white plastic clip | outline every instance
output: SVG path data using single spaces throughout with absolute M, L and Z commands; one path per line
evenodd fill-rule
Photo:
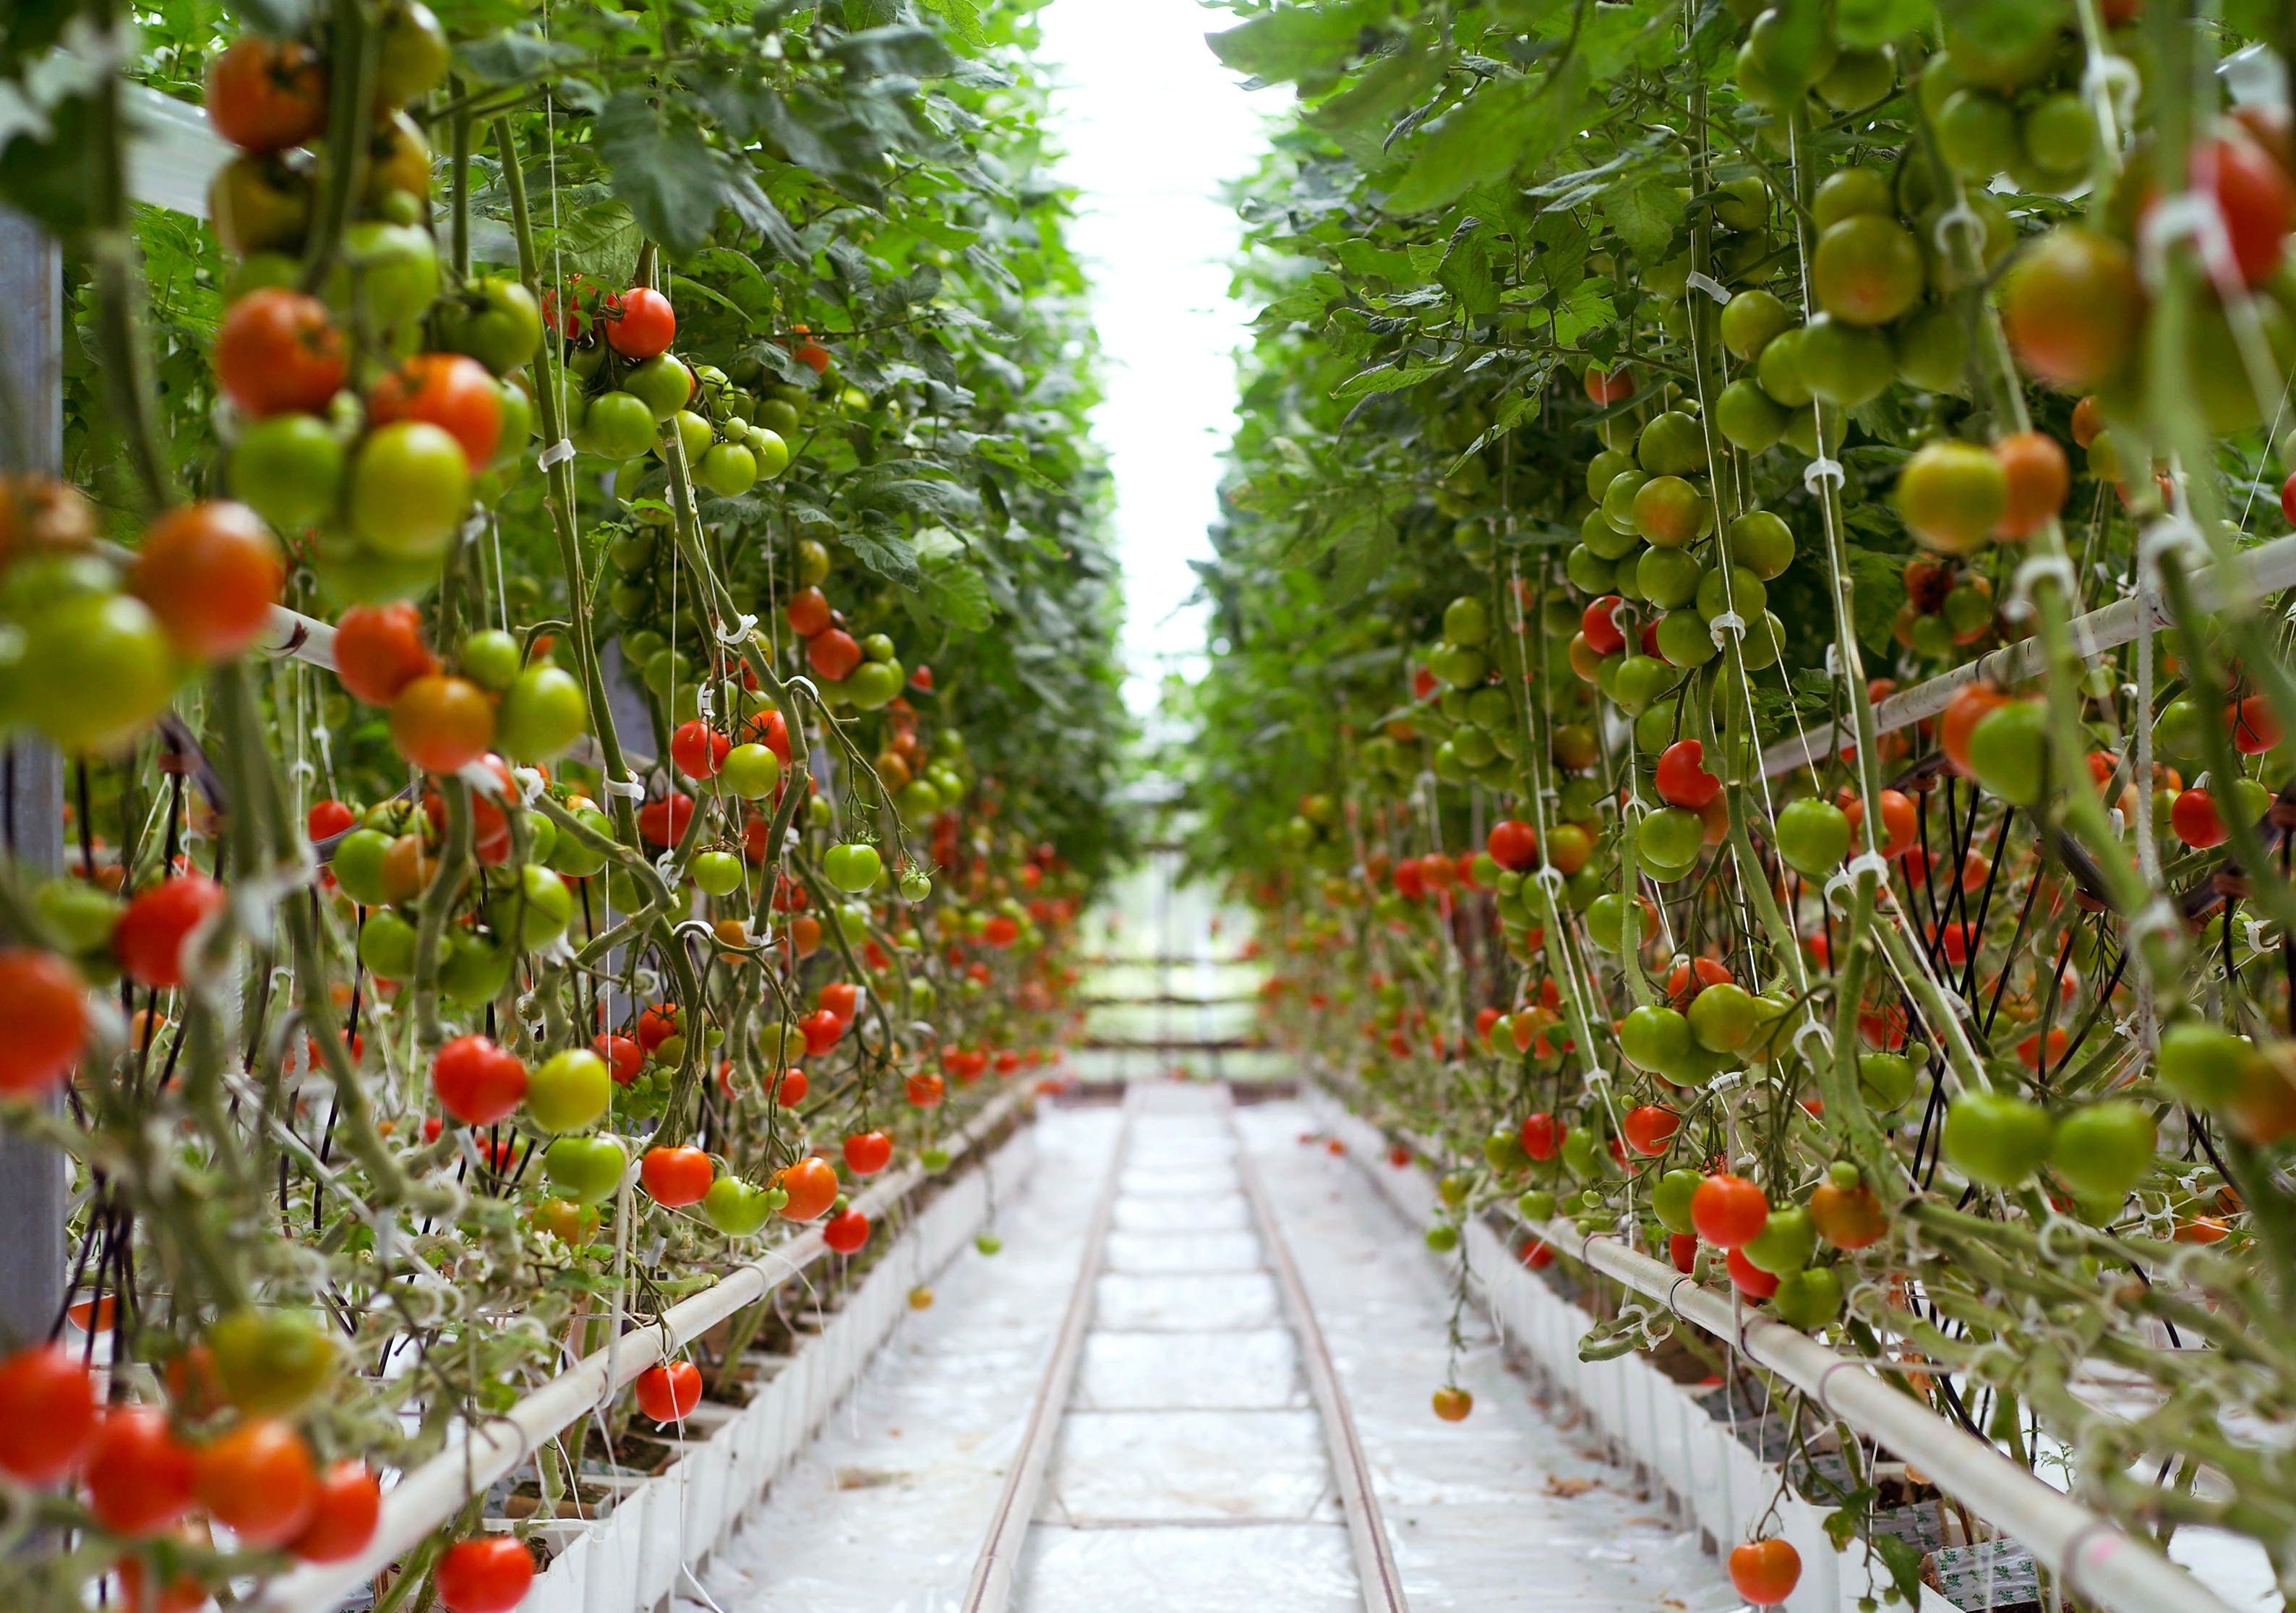
M 729 647 L 741 647 L 746 645 L 750 635 L 756 626 L 758 618 L 752 614 L 742 613 L 731 627 L 721 621 L 715 626 L 715 635 L 719 643 Z
M 2193 238 L 2213 280 L 2221 285 L 2228 280 L 2236 284 L 2240 277 L 2223 217 L 2213 196 L 2206 192 L 2190 190 L 2160 199 L 2147 212 L 2138 233 L 2139 266 L 2147 286 L 2159 286 L 2169 246 L 2178 239 Z
M 2091 55 L 2082 78 L 2083 95 L 2095 102 L 2101 89 L 2110 99 L 2110 103 L 2119 124 L 2125 128 L 2131 121 L 2142 86 L 2138 69 L 2127 58 L 2112 54 Z
M 1583 1083 L 1586 1089 L 1589 1091 L 1600 1090 L 1608 1085 L 1611 1077 L 1608 1070 L 1598 1065 L 1589 1067 L 1584 1075 Z
M 477 794 L 488 800 L 500 801 L 505 798 L 501 778 L 482 762 L 473 761 L 458 769 L 455 776 Z
M 636 801 L 644 799 L 646 792 L 644 785 L 634 777 L 619 780 L 604 776 L 602 786 L 609 796 L 618 796 Z
M 2001 610 L 2005 620 L 2021 620 L 2032 616 L 2031 595 L 2034 585 L 2044 577 L 2057 577 L 2069 600 L 2077 593 L 2078 582 L 2074 568 L 2066 555 L 2031 554 L 2018 567 L 2007 601 Z
M 1565 876 L 1554 865 L 1543 864 L 1539 868 L 1530 872 L 1528 877 L 1537 882 L 1552 896 L 1561 894 L 1566 883 Z
M 2262 937 L 2266 927 L 2265 921 L 2251 916 L 2243 920 L 2245 943 L 2252 951 L 2262 953 L 2267 950 L 2267 945 Z
M 1794 1052 L 1805 1061 L 1814 1066 L 1819 1061 L 1808 1052 L 1806 1044 L 1813 1036 L 1821 1043 L 1824 1055 L 1830 1059 L 1833 1051 L 1833 1042 L 1830 1027 L 1812 1017 L 1795 1028 L 1790 1044 Z
M 1826 675 L 1830 680 L 1840 680 L 1843 675 L 1838 641 L 1829 639 L 1826 644 L 1824 665 Z
M 576 448 L 570 438 L 562 438 L 541 452 L 538 457 L 539 467 L 545 471 L 561 463 L 570 461 L 575 457 Z
M 533 766 L 521 766 L 512 768 L 512 774 L 519 788 L 521 806 L 530 807 L 545 792 L 546 782 L 540 771 Z
M 1956 225 L 1966 225 L 1973 231 L 1975 242 L 1981 243 L 1984 238 L 1984 220 L 1969 206 L 1965 196 L 1952 208 L 1945 211 L 1935 220 L 1932 228 L 1933 241 L 1939 256 L 1949 257 L 1952 250 L 1951 233 Z
M 1685 289 L 1703 292 L 1718 303 L 1727 303 L 1731 299 L 1731 294 L 1727 288 L 1702 273 L 1693 272 L 1686 277 Z
M 1804 470 L 1803 480 L 1806 490 L 1816 496 L 1819 492 L 1820 484 L 1830 481 L 1838 487 L 1843 486 L 1846 479 L 1844 468 L 1841 463 L 1827 456 L 1821 455 L 1810 461 Z
M 1716 649 L 1719 651 L 1726 649 L 1725 636 L 1735 636 L 1742 641 L 1748 626 L 1745 619 L 1734 610 L 1727 610 L 1711 618 L 1709 625 L 1710 636 Z
M 696 707 L 699 716 L 706 720 L 715 715 L 715 691 L 712 684 L 705 682 L 699 684 L 696 689 Z
M 809 677 L 800 675 L 788 678 L 785 687 L 792 689 L 801 688 L 818 703 L 824 703 L 817 687 Z
M 1886 888 L 1890 872 L 1890 863 L 1876 852 L 1869 850 L 1851 859 L 1843 871 L 1853 880 L 1864 872 L 1872 872 Z
M 1710 1079 L 1706 1085 L 1706 1090 L 1710 1093 L 1718 1095 L 1725 1094 L 1738 1088 L 1743 1082 L 1745 1072 L 1742 1070 L 1728 1070 L 1718 1074 Z

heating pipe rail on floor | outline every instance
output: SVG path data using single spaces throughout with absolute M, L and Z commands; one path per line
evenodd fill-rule
M 375 1535 L 361 1553 L 336 1564 L 300 1566 L 268 1583 L 241 1605 L 256 1613 L 331 1613 L 344 1599 L 411 1552 L 470 1501 L 528 1460 L 539 1447 L 715 1325 L 769 1294 L 822 1259 L 828 1251 L 817 1227 L 811 1227 L 728 1273 L 720 1282 L 671 1306 L 649 1325 L 632 1330 L 522 1397 L 506 1412 L 455 1432 L 447 1449 L 406 1474 L 385 1494 Z M 1029 1090 L 1017 1086 L 1002 1094 L 947 1145 L 953 1162 L 976 1150 L 1029 1100 Z M 898 1205 L 932 1175 L 914 1163 L 890 1174 L 855 1198 L 853 1208 L 874 1218 Z

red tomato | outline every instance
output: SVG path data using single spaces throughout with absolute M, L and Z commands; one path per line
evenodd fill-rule
M 1767 1299 L 1775 1293 L 1779 1281 L 1777 1276 L 1757 1266 L 1736 1248 L 1727 1249 L 1726 1263 L 1732 1282 L 1741 1293 L 1752 1299 Z
M 680 725 L 671 736 L 670 750 L 673 762 L 686 777 L 704 780 L 718 775 L 732 749 L 730 738 L 713 730 L 709 725 L 697 719 Z
M 1622 1127 L 1628 1142 L 1638 1154 L 1654 1156 L 1663 1152 L 1680 1126 L 1680 1117 L 1676 1111 L 1659 1105 L 1642 1105 L 1630 1109 L 1623 1119 Z
M 1621 402 L 1633 396 L 1634 381 L 1631 367 L 1622 364 L 1608 371 L 1600 365 L 1589 365 L 1584 375 L 1584 388 L 1590 401 L 1601 406 Z
M 637 813 L 637 823 L 642 837 L 653 845 L 663 847 L 674 846 L 681 840 L 694 812 L 694 803 L 689 797 L 674 792 L 668 796 L 647 802 Z
M 2206 849 L 2222 843 L 2228 838 L 2228 831 L 2222 821 L 2212 795 L 2205 789 L 2194 788 L 2185 790 L 2176 798 L 2171 809 L 2171 826 L 2177 838 L 2190 847 Z
M 1669 1260 L 1678 1272 L 1687 1274 L 1693 1271 L 1698 1246 L 1698 1240 L 1694 1234 L 1670 1233 L 1669 1237 Z
M 2236 750 L 2244 755 L 2259 755 L 2274 749 L 2281 742 L 2281 729 L 2266 697 L 2253 694 L 2227 708 L 2225 715 Z
M 1553 1264 L 1555 1255 L 1554 1248 L 1543 1240 L 1534 1238 L 1525 1241 L 1520 1253 L 1521 1263 L 1530 1270 L 1542 1270 Z
M 124 972 L 137 984 L 167 990 L 184 984 L 184 951 L 191 936 L 221 913 L 229 899 L 224 887 L 202 873 L 188 872 L 144 889 L 132 899 L 115 927 L 111 946 Z
M 1702 766 L 1702 742 L 1693 738 L 1676 741 L 1662 751 L 1656 765 L 1655 787 L 1660 797 L 1669 805 L 1695 811 L 1703 809 L 1719 796 L 1723 782 Z
M 1398 894 L 1410 899 L 1419 899 L 1426 894 L 1423 867 L 1416 858 L 1406 858 L 1396 865 L 1391 875 L 1392 887 Z
M 151 524 L 129 579 L 130 590 L 154 612 L 176 650 L 187 657 L 213 663 L 236 658 L 262 635 L 278 600 L 284 575 L 279 548 L 258 515 L 242 504 L 216 499 L 168 510 Z
M 1761 1607 L 1776 1606 L 1785 1601 L 1798 1584 L 1801 1563 L 1795 1547 L 1782 1539 L 1774 1538 L 1739 1545 L 1730 1552 L 1727 1568 L 1734 1589 L 1750 1602 Z
M 934 676 L 930 665 L 920 664 L 910 675 L 908 684 L 910 687 L 924 692 L 931 692 L 934 687 Z
M 1693 980 L 1694 976 L 1697 989 L 1701 990 L 1709 986 L 1730 983 L 1734 979 L 1726 967 L 1714 958 L 1700 957 L 1676 963 L 1669 974 L 1667 989 L 1669 997 L 1677 998 L 1693 994 Z
M 534 1561 L 525 1544 L 512 1535 L 498 1535 L 458 1541 L 441 1556 L 432 1579 L 441 1604 L 450 1613 L 511 1613 L 524 1600 L 535 1576 Z
M 636 1040 L 646 1052 L 652 1052 L 670 1036 L 678 1034 L 679 1014 L 675 1003 L 660 1003 L 649 1007 L 641 1012 L 636 1027 Z
M 843 1036 L 846 1027 L 837 1015 L 825 1010 L 819 1010 L 798 1021 L 798 1028 L 804 1036 L 808 1056 L 818 1059 L 835 1047 Z
M 390 706 L 410 682 L 438 671 L 439 663 L 422 643 L 420 614 L 413 604 L 401 602 L 377 606 L 353 606 L 337 622 L 334 654 L 339 677 L 346 690 L 367 705 Z
M 29 1347 L 0 1361 L 0 1471 L 22 1483 L 37 1486 L 53 1485 L 74 1471 L 87 1453 L 98 1431 L 101 1408 L 93 1378 L 76 1352 L 53 1344 Z
M 327 106 L 327 65 L 316 49 L 297 40 L 275 40 L 253 31 L 243 33 L 209 66 L 205 102 L 208 117 L 216 132 L 243 151 L 252 153 L 277 152 L 302 143 L 323 131 Z
M 90 1510 L 102 1525 L 115 1534 L 134 1539 L 160 1534 L 184 1514 L 193 1505 L 197 1463 L 193 1452 L 176 1438 L 162 1411 L 149 1405 L 119 1405 L 105 1413 L 89 1452 L 86 1472 Z
M 817 587 L 808 586 L 797 591 L 791 599 L 785 610 L 785 618 L 789 625 L 800 637 L 810 639 L 829 629 L 832 624 L 832 611 L 825 594 Z
M 1879 853 L 1885 858 L 1895 858 L 1915 847 L 1918 831 L 1918 810 L 1909 797 L 1893 789 L 1882 791 L 1882 844 Z M 1845 792 L 1841 805 L 1849 822 L 1855 847 L 1863 823 L 1864 801 Z
M 212 361 L 219 387 L 241 412 L 256 418 L 291 410 L 323 414 L 347 376 L 346 341 L 320 299 L 279 287 L 253 291 L 231 306 L 217 335 Z
M 363 1462 L 354 1459 L 339 1462 L 318 1478 L 309 1522 L 289 1546 L 293 1554 L 305 1560 L 322 1563 L 347 1560 L 362 1552 L 372 1539 L 379 1519 L 381 1491 L 374 1476 Z
M 850 982 L 838 981 L 824 985 L 818 995 L 817 1003 L 820 1008 L 833 1014 L 849 1027 L 856 1017 L 860 999 L 858 988 Z
M 1567 1132 L 1565 1124 L 1551 1113 L 1540 1112 L 1529 1115 L 1521 1126 L 1520 1139 L 1526 1154 L 1534 1160 L 1542 1162 L 1554 1158 Z
M 1768 1217 L 1768 1206 L 1762 1190 L 1751 1181 L 1723 1172 L 1705 1177 L 1692 1197 L 1692 1219 L 1700 1237 L 1716 1247 L 1734 1251 L 1760 1233 Z
M 1534 826 L 1518 820 L 1507 819 L 1495 825 L 1487 837 L 1486 850 L 1503 869 L 1521 872 L 1535 867 L 1538 860 L 1538 840 Z
M 410 358 L 375 384 L 367 397 L 369 420 L 376 426 L 410 420 L 438 425 L 455 439 L 473 475 L 486 469 L 495 455 L 501 430 L 500 393 L 492 373 L 476 359 L 455 353 L 422 353 Z
M 357 813 L 346 803 L 330 798 L 314 803 L 307 815 L 307 835 L 315 842 L 345 833 L 357 825 L 358 819 Z
M 690 1361 L 681 1360 L 647 1369 L 634 1381 L 634 1393 L 640 1411 L 650 1419 L 663 1423 L 682 1421 L 699 1403 L 703 1385 L 700 1370 Z
M 910 1105 L 919 1108 L 931 1108 L 939 1106 L 945 1099 L 945 1085 L 941 1075 L 931 1072 L 912 1073 L 906 1080 L 906 1096 Z
M 849 1208 L 833 1217 L 824 1225 L 822 1233 L 824 1243 L 834 1252 L 849 1256 L 858 1251 L 867 1241 L 872 1229 L 868 1219 L 859 1211 Z
M 894 1143 L 888 1134 L 880 1129 L 849 1135 L 843 1143 L 843 1153 L 847 1167 L 857 1176 L 873 1175 L 883 1170 L 890 1162 Z
M 2191 154 L 2192 189 L 2196 192 L 2212 194 L 2222 217 L 2234 263 L 2243 282 L 2251 288 L 2263 282 L 2278 265 L 2296 204 L 2296 192 L 2276 162 L 2250 140 L 2242 138 L 2211 140 L 2195 148 Z M 2148 214 L 2159 198 L 2147 197 L 2144 211 Z
M 453 773 L 485 756 L 494 738 L 496 704 L 477 684 L 453 675 L 430 674 L 406 684 L 391 704 L 390 724 L 392 741 L 401 755 L 416 766 L 431 773 Z
M 779 711 L 770 711 L 758 717 L 752 717 L 744 727 L 743 741 L 763 743 L 787 769 L 791 759 L 791 744 L 785 718 Z M 810 788 L 809 775 L 806 785 Z
M 810 638 L 808 643 L 808 661 L 815 673 L 826 682 L 843 682 L 861 663 L 863 653 L 857 642 L 842 629 L 832 627 Z
M 603 1033 L 594 1038 L 594 1050 L 607 1063 L 611 1078 L 618 1085 L 629 1085 L 642 1072 L 645 1051 L 639 1043 L 628 1037 Z
M 317 1483 L 310 1453 L 300 1434 L 284 1421 L 255 1417 L 198 1451 L 194 1487 L 200 1502 L 217 1521 L 232 1529 L 248 1545 L 266 1550 L 280 1547 L 299 1535 L 309 1521 L 316 1504 Z
M 523 1101 L 529 1085 L 528 1073 L 520 1059 L 481 1035 L 469 1035 L 451 1040 L 440 1048 L 434 1060 L 433 1082 L 443 1109 L 454 1119 L 470 1126 L 489 1126 L 512 1113 Z
M 791 1221 L 813 1221 L 829 1210 L 840 1191 L 835 1171 L 826 1161 L 809 1156 L 775 1173 L 771 1184 L 782 1188 L 790 1197 L 779 1214 Z
M 675 312 L 668 298 L 651 288 L 641 287 L 605 297 L 600 310 L 608 343 L 620 355 L 641 362 L 667 351 L 674 340 L 676 325 Z
M 983 930 L 983 939 L 991 946 L 1001 950 L 1010 946 L 1018 939 L 1019 930 L 1017 922 L 1007 915 L 998 914 L 989 919 Z
M 809 1089 L 809 1079 L 801 1069 L 792 1069 L 782 1073 L 773 1086 L 774 1096 L 780 1106 L 793 1108 L 804 1101 Z
M 1613 655 L 1625 648 L 1625 635 L 1615 623 L 1613 613 L 1623 602 L 1619 595 L 1603 595 L 1588 605 L 1582 617 L 1581 633 L 1588 646 L 1599 656 Z
M 699 1202 L 706 1195 L 715 1178 L 715 1167 L 709 1154 L 700 1148 L 689 1147 L 652 1147 L 642 1158 L 641 1182 L 651 1197 L 666 1207 L 676 1208 Z
M 0 1093 L 14 1096 L 37 1095 L 65 1081 L 81 1054 L 87 1031 L 86 989 L 78 972 L 61 957 L 36 948 L 0 948 L 0 1025 L 8 1028 L 4 1042 L 0 1042 Z

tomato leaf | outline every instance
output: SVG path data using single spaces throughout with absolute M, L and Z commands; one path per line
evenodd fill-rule
M 1355 52 L 1365 26 L 1382 18 L 1390 7 L 1375 0 L 1360 0 L 1349 4 L 1294 4 L 1276 7 L 1230 29 L 1207 36 L 1210 47 L 1225 64 L 1265 83 L 1295 81 L 1309 91 L 1331 85 Z
M 1679 189 L 1653 173 L 1625 176 L 1606 186 L 1601 196 L 1601 209 L 1617 233 L 1645 260 L 1662 252 L 1683 218 L 1683 201 Z
M 726 201 L 718 154 L 694 124 L 653 105 L 644 93 L 627 89 L 611 97 L 597 119 L 596 143 L 611 173 L 613 193 L 627 206 L 640 227 L 674 258 L 683 260 L 702 245 Z
M 843 63 L 850 75 L 864 78 L 906 77 L 922 79 L 945 76 L 955 69 L 955 61 L 934 29 L 912 23 L 866 29 L 827 43 L 823 53 Z

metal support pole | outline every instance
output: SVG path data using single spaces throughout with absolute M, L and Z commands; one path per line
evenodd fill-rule
M 0 463 L 11 471 L 59 473 L 62 468 L 62 343 L 64 310 L 60 253 L 54 242 L 22 216 L 0 209 Z M 0 1347 L 45 1339 L 64 1303 L 67 1164 L 59 1150 L 11 1135 L 0 1135 Z M 18 864 L 45 875 L 62 870 L 63 847 L 63 762 L 53 746 L 23 737 L 0 755 L 0 828 Z

